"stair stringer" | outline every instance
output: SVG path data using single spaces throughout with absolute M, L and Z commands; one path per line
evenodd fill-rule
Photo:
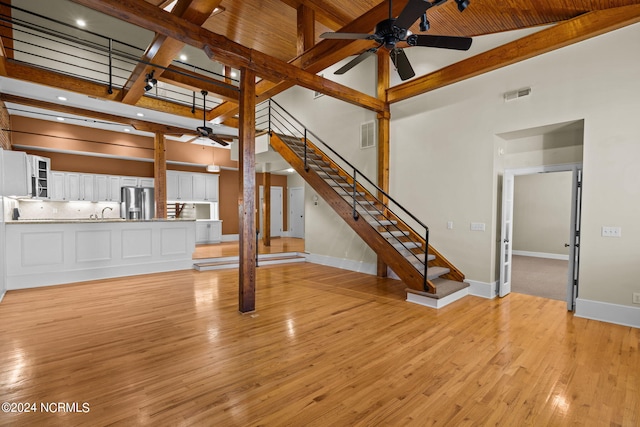
M 434 285 L 430 281 L 426 281 L 426 285 L 422 274 L 384 238 L 367 222 L 361 218 L 353 219 L 353 207 L 345 200 L 312 168 L 305 170 L 304 161 L 274 132 L 271 136 L 271 145 L 298 173 L 366 243 L 401 279 L 411 289 L 433 293 L 437 292 Z M 357 190 L 368 193 L 368 191 L 358 185 Z M 335 168 L 340 169 L 335 163 L 327 159 Z M 314 146 L 313 148 L 319 152 Z

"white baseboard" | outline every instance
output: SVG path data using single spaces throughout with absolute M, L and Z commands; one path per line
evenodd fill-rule
M 239 234 L 229 234 L 227 235 L 223 235 L 221 236 L 221 240 L 222 242 L 239 241 Z
M 464 282 L 469 283 L 469 295 L 471 295 L 489 299 L 492 299 L 496 297 L 498 293 L 498 283 L 499 282 L 495 281 L 491 283 L 476 281 L 475 280 L 465 279 Z
M 634 307 L 597 301 L 576 298 L 575 316 L 578 317 L 606 322 L 631 327 L 640 328 L 640 307 Z
M 377 275 L 377 265 L 373 263 L 367 263 L 359 261 L 345 259 L 309 253 L 306 257 L 307 262 L 334 267 L 357 272 L 373 275 Z
M 568 261 L 569 257 L 568 255 L 560 254 L 547 253 L 537 252 L 523 251 L 519 251 L 513 250 L 512 253 L 514 255 L 534 257 L 551 259 L 564 260 Z

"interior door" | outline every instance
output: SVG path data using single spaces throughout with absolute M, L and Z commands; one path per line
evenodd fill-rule
M 503 176 L 502 197 L 502 215 L 501 232 L 500 271 L 499 296 L 503 297 L 511 292 L 512 255 L 513 212 L 514 184 L 514 173 L 506 170 Z
M 581 210 L 582 186 L 582 169 L 576 168 L 573 172 L 573 178 L 572 199 L 573 203 L 571 215 L 571 233 L 569 242 L 569 266 L 567 288 L 567 309 L 573 312 L 578 291 L 579 267 L 580 244 Z
M 273 186 L 271 188 L 271 234 L 270 232 L 271 237 L 279 237 L 282 235 L 283 223 L 283 187 Z
M 290 188 L 289 205 L 290 203 L 290 213 L 289 218 L 290 228 L 289 232 L 291 237 L 300 238 L 304 238 L 304 188 L 302 187 Z

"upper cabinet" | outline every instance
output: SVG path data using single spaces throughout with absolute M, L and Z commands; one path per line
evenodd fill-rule
M 167 200 L 172 201 L 197 202 L 214 202 L 218 200 L 218 175 L 173 171 L 167 171 L 166 177 L 167 187 Z
M 3 150 L 0 149 L 0 174 L 3 174 L 0 178 L 0 195 L 9 196 L 25 197 L 30 195 L 29 188 L 29 182 L 28 178 L 31 174 L 29 169 L 29 165 L 26 152 Z

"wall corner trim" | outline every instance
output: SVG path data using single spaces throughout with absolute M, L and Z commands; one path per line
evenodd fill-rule
M 483 282 L 467 279 L 465 279 L 464 282 L 469 283 L 469 295 L 471 295 L 489 299 L 492 299 L 496 297 L 498 293 L 498 283 L 499 282 L 495 281 L 491 283 Z

